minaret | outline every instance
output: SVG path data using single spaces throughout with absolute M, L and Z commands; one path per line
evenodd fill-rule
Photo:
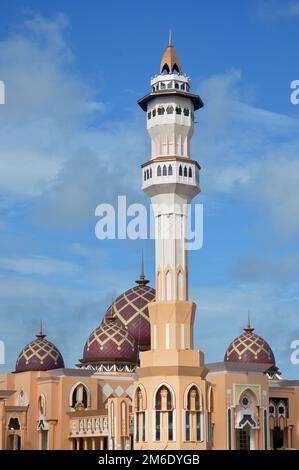
M 147 127 L 151 140 L 151 160 L 142 165 L 142 189 L 151 199 L 155 220 L 156 256 L 156 284 L 157 300 L 186 300 L 188 296 L 188 278 L 187 253 L 185 249 L 185 240 L 187 224 L 187 206 L 195 195 L 200 191 L 199 184 L 199 164 L 190 158 L 190 145 L 194 124 L 194 111 L 202 107 L 203 103 L 198 95 L 190 93 L 190 78 L 182 74 L 180 62 L 172 45 L 170 36 L 168 46 L 163 56 L 160 67 L 160 74 L 151 80 L 152 92 L 139 100 L 140 107 L 147 113 Z
M 205 416 L 206 386 L 205 378 L 207 371 L 204 365 L 203 353 L 193 349 L 193 328 L 196 305 L 188 300 L 188 263 L 186 246 L 188 205 L 199 191 L 199 164 L 190 157 L 190 143 L 194 126 L 194 112 L 202 107 L 203 103 L 199 96 L 190 92 L 190 79 L 182 73 L 181 65 L 173 46 L 170 34 L 169 42 L 162 59 L 160 67 L 160 74 L 151 80 L 151 92 L 138 101 L 139 105 L 146 113 L 148 130 L 151 140 L 151 159 L 142 165 L 142 189 L 151 199 L 155 222 L 156 301 L 148 305 L 151 327 L 151 350 L 140 353 L 140 367 L 137 371 L 138 379 L 135 384 L 135 449 L 199 449 L 206 448 Z

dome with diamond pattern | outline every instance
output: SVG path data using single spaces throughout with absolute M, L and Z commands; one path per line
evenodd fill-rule
M 23 349 L 19 355 L 16 364 L 16 368 L 15 372 L 42 371 L 46 371 L 60 368 L 64 368 L 64 361 L 62 355 L 55 345 L 46 339 L 41 327 L 40 333 L 36 335 L 36 339 L 27 344 Z

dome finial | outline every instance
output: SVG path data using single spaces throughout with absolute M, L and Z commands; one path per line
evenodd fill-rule
M 243 329 L 245 330 L 243 331 L 250 332 L 254 331 L 254 328 L 251 327 L 251 317 L 249 309 L 247 313 L 248 316 L 247 327 Z
M 180 62 L 178 56 L 177 56 L 172 44 L 172 34 L 170 30 L 169 33 L 168 45 L 164 53 L 160 66 L 160 74 L 163 74 L 165 72 L 168 74 L 172 74 L 175 72 L 179 74 L 182 74 L 182 70 Z
M 40 322 L 40 330 L 38 334 L 35 336 L 39 339 L 42 339 L 46 337 L 46 336 L 43 331 L 43 323 L 41 319 Z
M 144 270 L 144 261 L 143 252 L 142 250 L 141 262 L 141 266 L 140 277 L 135 281 L 139 286 L 145 285 L 149 283 L 149 280 L 145 279 Z

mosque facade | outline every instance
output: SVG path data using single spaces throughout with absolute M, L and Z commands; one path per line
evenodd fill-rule
M 155 227 L 155 289 L 149 286 L 142 263 L 140 275 L 134 286 L 117 297 L 108 308 L 100 324 L 92 331 L 83 348 L 82 359 L 72 368 L 66 368 L 60 350 L 46 337 L 42 327 L 34 339 L 24 347 L 17 358 L 14 372 L 0 375 L 0 449 L 29 450 L 179 450 L 266 450 L 282 448 L 299 449 L 299 381 L 283 379 L 277 366 L 274 354 L 269 344 L 255 332 L 249 320 L 241 334 L 229 344 L 221 362 L 206 364 L 204 353 L 193 346 L 193 334 L 196 306 L 188 296 L 188 252 L 185 242 L 188 222 L 188 205 L 200 191 L 200 164 L 191 158 L 190 146 L 194 125 L 195 113 L 203 107 L 202 99 L 191 91 L 189 77 L 183 74 L 181 64 L 170 39 L 161 62 L 159 74 L 152 79 L 150 92 L 137 102 L 145 113 L 151 144 L 151 158 L 141 166 L 142 189 L 150 198 L 154 213 Z

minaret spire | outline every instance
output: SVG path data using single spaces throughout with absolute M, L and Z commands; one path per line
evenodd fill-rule
M 169 32 L 169 36 L 168 43 L 168 47 L 172 47 L 172 33 L 170 29 Z
M 142 250 L 141 262 L 141 266 L 140 275 L 139 279 L 138 279 L 135 281 L 138 285 L 143 286 L 149 283 L 149 280 L 145 279 L 144 270 L 144 261 L 143 252 Z

